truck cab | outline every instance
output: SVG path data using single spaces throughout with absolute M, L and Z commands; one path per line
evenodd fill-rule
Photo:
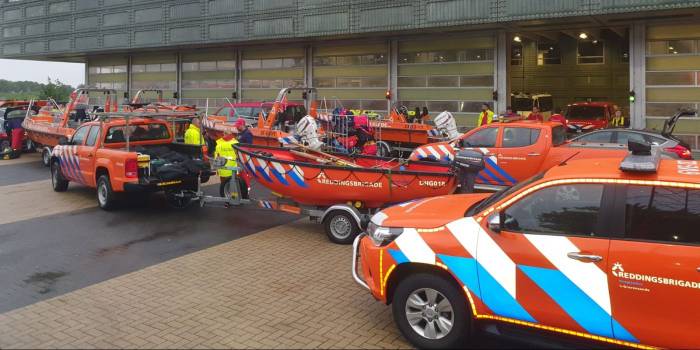
M 171 128 L 172 118 L 158 119 L 150 117 L 134 117 L 129 119 L 125 118 L 109 118 L 86 123 L 77 128 L 71 138 L 64 138 L 53 150 L 51 160 L 52 185 L 55 191 L 62 192 L 67 190 L 69 181 L 97 189 L 98 205 L 104 209 L 110 209 L 114 207 L 121 193 L 129 192 L 134 193 L 165 191 L 166 195 L 184 191 L 197 191 L 198 181 L 206 182 L 210 174 L 201 146 L 183 144 L 175 141 L 174 133 Z
M 622 158 L 626 153 L 625 145 L 601 145 L 582 143 L 573 143 L 567 140 L 567 130 L 562 124 L 555 122 L 522 121 L 496 122 L 470 130 L 455 141 L 436 143 L 418 147 L 409 158 L 415 160 L 450 160 L 454 158 L 455 149 L 465 148 L 479 150 L 485 155 L 485 168 L 478 175 L 476 181 L 477 188 L 484 190 L 498 190 L 515 184 L 543 171 L 547 170 L 567 159 L 600 158 Z
M 567 124 L 568 132 L 573 133 L 582 133 L 600 129 L 607 128 L 614 114 L 614 104 L 610 102 L 576 102 L 578 103 L 569 104 L 566 109 L 565 116 L 567 120 Z
M 417 348 L 456 348 L 464 346 L 474 335 L 473 330 L 536 340 L 538 344 L 577 345 L 646 348 L 699 348 L 696 326 L 700 323 L 699 237 L 696 228 L 700 223 L 700 163 L 696 161 L 661 159 L 648 149 L 623 159 L 597 159 L 573 160 L 530 178 L 511 188 L 492 195 L 482 194 L 451 195 L 404 203 L 384 210 L 374 215 L 365 233 L 357 237 L 354 246 L 353 275 L 357 283 L 368 289 L 375 299 L 392 306 L 395 321 L 402 334 Z

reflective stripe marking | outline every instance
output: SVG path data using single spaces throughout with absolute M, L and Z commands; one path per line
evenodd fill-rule
M 446 145 L 441 144 L 437 146 L 439 147 L 438 148 L 446 154 L 444 155 L 450 156 L 451 159 L 452 152 L 445 146 Z
M 420 236 L 415 229 L 404 229 L 404 232 L 396 240 L 396 244 L 411 262 L 431 264 L 435 264 L 435 254 Z
M 440 154 L 431 146 L 427 146 L 429 147 L 426 147 L 429 152 L 434 156 L 436 160 L 440 160 L 441 158 Z
M 524 236 L 561 272 L 602 308 L 609 315 L 611 315 L 611 310 L 610 297 L 608 287 L 607 275 L 599 267 L 593 263 L 585 263 L 574 260 L 567 257 L 567 253 L 581 251 L 568 238 L 561 236 L 554 236 L 525 234 Z

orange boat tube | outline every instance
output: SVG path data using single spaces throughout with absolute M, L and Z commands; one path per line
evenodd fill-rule
M 239 144 L 234 146 L 238 154 L 239 163 L 246 173 L 273 192 L 303 205 L 326 206 L 349 202 L 360 203 L 363 208 L 380 208 L 392 203 L 400 203 L 421 198 L 451 194 L 457 187 L 457 181 L 450 164 L 401 160 L 371 156 L 331 154 L 335 158 L 357 166 L 345 166 L 322 162 L 325 158 L 312 153 L 303 156 L 289 148 Z M 318 160 L 311 159 L 318 156 Z

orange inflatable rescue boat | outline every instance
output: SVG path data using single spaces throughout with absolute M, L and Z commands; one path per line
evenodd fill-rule
M 245 172 L 271 191 L 303 205 L 330 206 L 335 204 L 351 202 L 362 208 L 380 208 L 392 203 L 399 203 L 420 198 L 449 194 L 455 191 L 457 183 L 451 164 L 442 164 L 433 162 L 411 161 L 373 156 L 336 154 L 308 152 L 287 148 L 253 145 L 236 145 L 240 163 Z

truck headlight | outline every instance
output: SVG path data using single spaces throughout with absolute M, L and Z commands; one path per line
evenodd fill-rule
M 375 245 L 379 247 L 390 243 L 398 236 L 403 233 L 403 228 L 385 227 L 379 226 L 371 222 L 370 222 L 367 228 L 366 232 Z

